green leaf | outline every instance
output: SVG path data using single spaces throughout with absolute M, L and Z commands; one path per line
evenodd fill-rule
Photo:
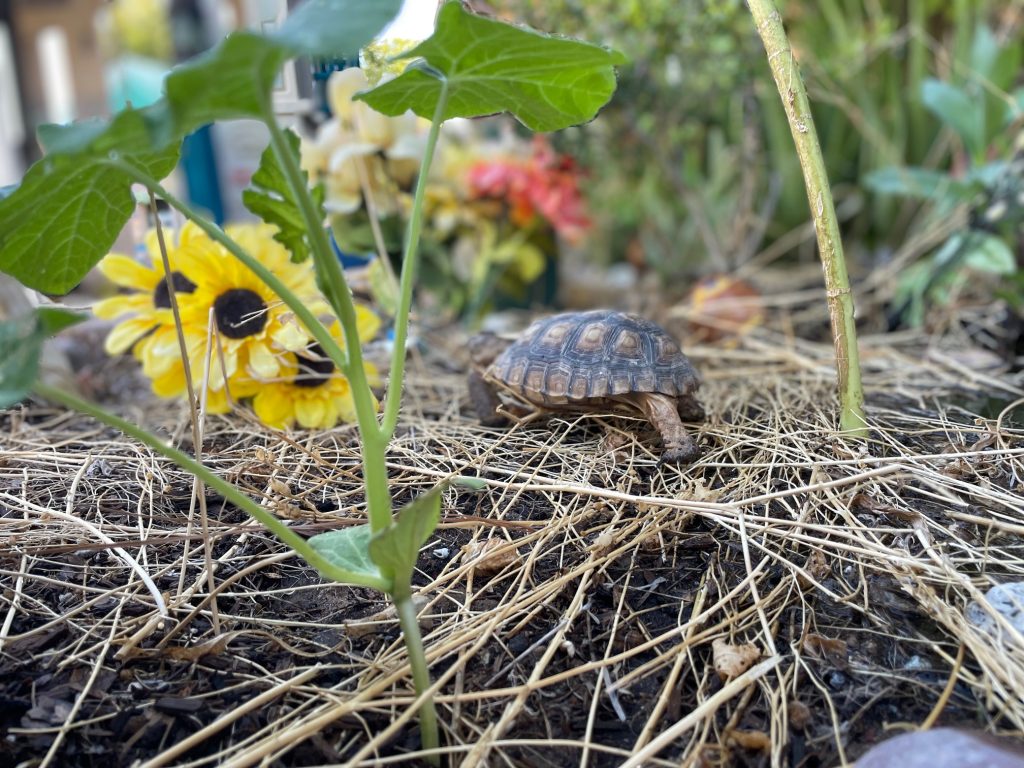
M 288 249 L 294 262 L 304 261 L 311 253 L 310 236 L 296 199 L 272 148 L 268 146 L 263 153 L 259 167 L 252 177 L 252 185 L 242 193 L 243 202 L 247 209 L 267 223 L 277 225 L 278 231 L 273 237 Z M 300 140 L 294 132 L 285 130 L 285 136 L 290 150 L 298 161 Z M 319 184 L 312 189 L 312 197 L 322 220 L 323 188 Z M 307 173 L 303 172 L 303 178 L 308 181 Z
M 975 247 L 967 255 L 965 261 L 966 266 L 975 270 L 1000 275 L 1013 275 L 1016 271 L 1016 264 L 1013 252 L 1003 239 L 993 235 L 988 235 Z
M 46 336 L 52 336 L 66 328 L 84 321 L 88 318 L 86 314 L 54 306 L 44 306 L 36 309 L 35 313 L 39 321 L 41 332 Z
M 341 573 L 324 574 L 329 577 L 338 578 L 347 583 L 376 588 L 384 577 L 369 555 L 369 546 L 371 538 L 371 531 L 369 525 L 359 525 L 328 532 L 311 537 L 308 542 L 315 550 L 337 568 Z
M 464 488 L 473 491 L 482 491 L 487 489 L 487 485 L 485 481 L 478 477 L 468 476 L 458 476 L 452 478 L 450 482 L 452 485 Z
M 390 576 L 396 585 L 408 585 L 421 547 L 434 531 L 439 521 L 441 496 L 446 485 L 441 485 L 418 497 L 400 510 L 391 524 L 374 535 L 369 542 L 369 555 L 385 575 Z
M 957 179 L 945 173 L 928 169 L 912 167 L 887 167 L 870 172 L 864 178 L 863 183 L 870 189 L 877 193 L 937 201 L 969 201 L 975 193 L 975 186 Z
M 23 400 L 29 393 L 38 376 L 40 356 L 45 335 L 42 331 L 37 317 L 34 313 L 0 323 L 0 409 L 6 408 Z
M 169 129 L 174 136 L 183 137 L 201 126 L 221 119 L 260 118 L 269 107 L 272 89 L 280 68 L 289 55 L 287 48 L 265 36 L 248 31 L 238 31 L 231 34 L 209 51 L 173 69 L 165 81 L 166 96 L 172 119 Z
M 290 14 L 281 27 L 272 37 L 295 52 L 312 56 L 356 58 L 360 50 L 374 39 L 397 14 L 402 5 L 402 0 L 307 0 Z
M 0 201 L 0 269 L 30 287 L 49 293 L 65 293 L 75 287 L 87 273 L 109 250 L 137 205 L 131 191 L 132 177 L 113 163 L 122 162 L 136 167 L 153 178 L 161 179 L 169 174 L 178 160 L 178 143 L 153 150 L 152 133 L 152 110 L 126 110 L 109 121 L 91 121 L 63 126 L 43 126 L 39 135 L 50 153 L 31 167 L 16 190 Z
M 270 109 L 272 91 L 282 64 L 288 59 L 297 55 L 332 57 L 347 56 L 356 57 L 359 50 L 370 42 L 396 14 L 401 5 L 401 0 L 307 0 L 291 14 L 279 29 L 266 36 L 245 30 L 233 32 L 211 50 L 175 68 L 166 79 L 165 88 L 172 118 L 171 135 L 182 137 L 203 125 L 219 120 L 250 117 L 263 118 Z
M 961 139 L 967 151 L 973 158 L 978 159 L 984 151 L 984 105 L 971 98 L 964 90 L 954 85 L 934 79 L 926 79 L 922 86 L 922 102 L 931 111 L 947 126 L 954 130 Z
M 386 115 L 398 115 L 410 108 L 421 117 L 433 118 L 444 79 L 448 83 L 448 97 L 443 118 L 484 116 L 507 110 L 533 131 L 553 131 L 591 120 L 614 93 L 616 82 L 613 66 L 626 63 L 622 54 L 592 44 L 555 37 L 474 15 L 454 0 L 441 9 L 434 35 L 407 53 L 403 57 L 421 57 L 426 63 L 412 64 L 399 77 L 355 96 Z
M 30 392 L 37 379 L 39 371 L 39 361 L 44 340 L 60 330 L 84 319 L 84 315 L 54 307 L 43 307 L 25 315 L 0 323 L 0 410 L 22 401 Z

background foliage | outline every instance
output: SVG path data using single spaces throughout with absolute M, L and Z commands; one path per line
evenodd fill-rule
M 498 11 L 537 26 L 602 40 L 630 56 L 632 65 L 621 70 L 617 96 L 599 120 L 564 138 L 589 168 L 591 205 L 601 235 L 593 238 L 590 257 L 607 262 L 622 255 L 671 279 L 730 269 L 748 261 L 765 245 L 808 221 L 806 197 L 787 126 L 756 34 L 742 0 L 678 3 L 671 0 L 495 0 Z M 882 264 L 913 234 L 930 225 L 935 202 L 901 188 L 872 186 L 870 175 L 886 168 L 923 167 L 958 179 L 984 162 L 1009 159 L 1021 112 L 1021 37 L 1024 26 L 1024 2 L 824 0 L 818 3 L 781 3 L 787 27 L 807 84 L 839 212 L 844 221 L 854 276 Z M 976 133 L 968 141 L 953 116 L 973 109 Z M 789 255 L 813 256 L 813 239 L 794 237 Z M 968 97 L 966 105 L 935 106 L 959 94 Z M 1006 243 L 1019 251 L 1016 233 Z

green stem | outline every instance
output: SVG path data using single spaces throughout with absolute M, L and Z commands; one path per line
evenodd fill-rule
M 794 60 L 781 17 L 772 0 L 746 0 L 767 53 L 769 64 L 787 116 L 803 175 L 822 260 L 836 356 L 836 363 L 841 411 L 840 428 L 856 437 L 867 437 L 868 432 L 863 405 L 863 396 L 853 303 L 838 224 L 824 162 L 803 81 Z
M 405 586 L 402 590 L 397 589 L 392 595 L 395 604 L 407 651 L 415 689 L 418 696 L 429 690 L 431 682 L 415 607 L 409 587 Z M 421 706 L 419 714 L 420 718 L 421 746 L 427 750 L 437 750 L 440 744 L 436 709 L 432 698 L 426 698 Z M 439 755 L 433 754 L 425 758 L 428 763 L 435 766 L 441 765 Z
M 422 224 L 424 198 L 431 166 L 448 97 L 448 81 L 442 78 L 440 91 L 429 133 L 422 165 L 418 176 L 404 250 L 400 282 L 400 294 L 395 318 L 394 345 L 381 429 L 389 441 L 396 427 L 402 393 L 409 319 L 412 299 L 412 290 L 419 264 L 419 241 Z
M 348 353 L 347 365 L 340 368 L 349 381 L 363 443 L 362 460 L 369 522 L 373 531 L 384 530 L 391 522 L 392 503 L 386 466 L 386 452 L 389 435 L 384 435 L 378 421 L 372 390 L 366 377 L 358 331 L 356 308 L 342 268 L 331 247 L 323 221 L 309 192 L 307 182 L 282 130 L 274 118 L 272 107 L 266 105 L 264 120 L 270 131 L 271 145 L 294 195 L 310 236 L 312 251 L 318 273 L 325 284 L 325 290 L 341 323 Z
M 355 583 L 385 592 L 393 589 L 391 581 L 360 573 L 356 582 L 351 573 L 334 565 L 317 552 L 310 544 L 237 488 L 185 453 L 165 443 L 155 435 L 111 413 L 100 407 L 53 386 L 38 382 L 34 386 L 34 391 L 41 396 L 87 415 L 136 439 L 200 479 L 209 487 L 262 524 L 327 578 L 342 583 Z
M 326 280 L 333 307 L 341 323 L 347 347 L 348 363 L 344 372 L 353 388 L 353 395 L 361 429 L 365 432 L 377 427 L 376 410 L 372 401 L 372 391 L 366 378 L 362 359 L 361 342 L 358 335 L 357 313 L 346 278 L 329 242 L 323 219 L 308 191 L 308 185 L 300 167 L 293 154 L 282 130 L 270 113 L 263 118 L 270 131 L 271 145 L 295 198 L 309 232 L 313 255 L 320 273 Z

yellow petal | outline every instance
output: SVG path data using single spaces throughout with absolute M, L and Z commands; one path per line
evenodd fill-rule
M 369 84 L 365 74 L 360 68 L 355 67 L 333 73 L 327 81 L 327 92 L 328 102 L 332 112 L 338 119 L 345 121 L 351 120 L 354 106 L 352 99 L 355 93 L 368 88 Z
M 319 396 L 309 396 L 295 400 L 294 404 L 296 419 L 301 426 L 308 429 L 331 427 L 335 425 L 326 423 L 327 411 L 325 404 Z
M 153 308 L 152 296 L 147 293 L 136 293 L 134 294 L 120 295 L 101 300 L 95 303 L 92 308 L 93 314 L 102 319 L 113 319 L 125 314 L 142 312 Z
M 221 414 L 230 412 L 231 406 L 226 390 L 223 389 L 219 391 L 208 390 L 206 397 L 206 413 Z
M 372 363 L 364 361 L 363 368 L 369 385 L 374 388 L 381 387 L 383 383 L 377 367 Z
M 254 343 L 249 346 L 249 368 L 256 377 L 267 381 L 272 380 L 280 374 L 281 362 L 268 345 L 260 343 Z
M 356 304 L 356 319 L 357 331 L 360 341 L 365 342 L 374 338 L 380 329 L 381 325 L 381 320 L 373 310 L 362 304 Z
M 183 366 L 179 365 L 170 368 L 166 373 L 151 380 L 152 391 L 159 396 L 167 398 L 178 397 L 186 392 L 186 384 Z
M 309 338 L 305 330 L 293 319 L 291 322 L 275 323 L 276 327 L 270 334 L 272 339 L 285 350 L 293 352 L 299 351 L 305 348 L 309 342 Z
M 337 410 L 341 420 L 345 422 L 354 422 L 356 419 L 355 407 L 351 394 L 347 393 L 339 397 L 334 398 L 333 402 Z
M 324 411 L 324 415 L 322 424 L 322 428 L 330 428 L 336 425 L 339 419 L 339 411 L 337 402 L 333 399 L 323 400 Z
M 215 390 L 220 390 L 225 386 L 225 382 L 236 374 L 238 370 L 238 360 L 237 349 L 230 345 L 226 345 L 224 351 L 223 358 L 224 368 L 221 364 L 221 355 L 214 349 L 210 365 L 209 386 Z M 201 372 L 203 368 L 197 368 Z
M 109 355 L 119 355 L 127 351 L 147 333 L 154 327 L 151 320 L 140 318 L 131 318 L 120 323 L 111 330 L 105 341 L 104 348 Z
M 281 395 L 281 387 L 267 386 L 258 391 L 253 400 L 253 407 L 258 418 L 265 424 L 274 428 L 283 429 L 290 425 L 291 417 L 291 408 L 287 399 Z
M 151 293 L 162 276 L 162 271 L 158 271 L 146 267 L 124 254 L 111 253 L 102 259 L 98 266 L 102 274 L 117 285 Z
M 152 228 L 146 231 L 144 238 L 144 242 L 152 263 L 154 272 L 161 276 L 164 274 L 162 256 L 160 246 L 160 239 L 156 228 Z M 174 232 L 165 229 L 163 233 L 165 246 L 171 250 L 174 239 Z

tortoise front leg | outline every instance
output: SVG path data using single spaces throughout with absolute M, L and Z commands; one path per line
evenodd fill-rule
M 468 379 L 468 389 L 471 402 L 476 413 L 482 425 L 491 427 L 500 426 L 506 423 L 505 417 L 497 411 L 502 402 L 493 386 L 477 371 L 470 371 Z
M 679 417 L 676 399 L 657 393 L 636 393 L 635 402 L 642 410 L 648 420 L 661 434 L 664 444 L 663 461 L 675 463 L 689 463 L 698 458 L 700 451 L 694 439 L 685 429 Z
M 692 395 L 682 395 L 677 398 L 677 411 L 683 421 L 690 422 L 703 422 L 706 418 L 706 413 L 704 408 L 700 402 Z

